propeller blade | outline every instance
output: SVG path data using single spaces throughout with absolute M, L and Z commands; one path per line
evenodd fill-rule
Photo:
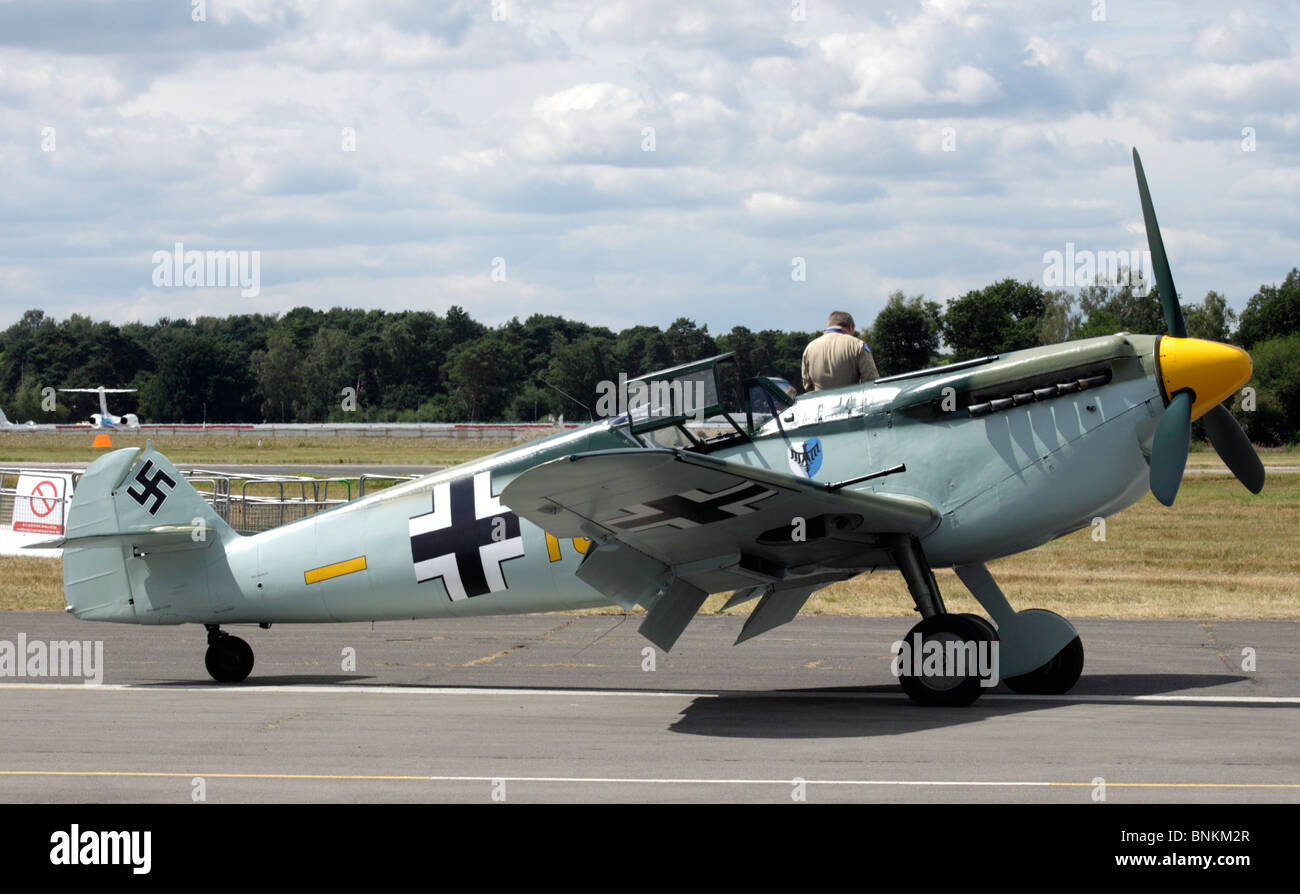
M 1136 148 L 1133 149 L 1133 156 L 1146 232 L 1159 295 L 1169 335 L 1180 338 L 1187 338 L 1187 332 L 1152 203 L 1142 165 Z
M 1190 392 L 1182 391 L 1174 396 L 1157 423 L 1154 435 L 1150 463 L 1150 490 L 1163 505 L 1172 506 L 1181 482 L 1190 446 L 1192 398 Z
M 1252 493 L 1259 494 L 1265 482 L 1265 471 L 1256 451 L 1237 421 L 1226 407 L 1220 404 L 1202 417 L 1211 443 L 1220 457 L 1241 483 Z

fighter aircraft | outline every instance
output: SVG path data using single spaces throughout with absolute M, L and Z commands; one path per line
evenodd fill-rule
M 218 682 L 240 682 L 255 661 L 249 644 L 221 628 L 235 625 L 435 618 L 577 609 L 613 604 L 647 609 L 638 631 L 662 650 L 671 649 L 709 593 L 733 590 L 728 606 L 756 600 L 736 642 L 748 641 L 791 620 L 817 589 L 868 570 L 899 570 L 922 617 L 904 640 L 929 651 L 997 644 L 1000 677 L 1017 693 L 1065 693 L 1083 671 L 1083 647 L 1072 624 L 1048 610 L 1014 610 L 985 566 L 992 559 L 1028 550 L 1120 511 L 1151 490 L 1164 505 L 1173 505 L 1186 461 L 1192 420 L 1203 418 L 1215 449 L 1248 489 L 1261 490 L 1265 472 L 1251 444 L 1222 402 L 1250 378 L 1251 359 L 1237 347 L 1188 338 L 1140 162 L 1134 152 L 1142 208 L 1168 332 L 1162 335 L 1120 334 L 990 356 L 795 398 L 763 376 L 727 389 L 730 354 L 669 369 L 631 383 L 668 396 L 666 412 L 652 401 L 584 427 L 433 474 L 252 537 L 229 527 L 153 446 L 111 452 L 89 466 L 74 494 L 64 540 L 63 569 L 68 610 L 81 619 L 146 624 L 202 623 L 208 628 L 207 669 Z M 924 705 L 969 705 L 992 679 L 985 667 L 898 662 L 903 691 Z M 932 569 L 950 565 L 990 617 L 948 613 Z M 713 437 L 697 436 L 672 394 L 702 394 L 703 411 L 729 427 Z
M 100 412 L 91 415 L 90 424 L 95 428 L 113 428 L 138 429 L 140 425 L 136 414 L 129 413 L 119 416 L 110 413 L 107 407 L 105 395 L 109 393 L 134 393 L 137 389 L 131 388 L 106 388 L 102 386 L 94 388 L 60 388 L 59 392 L 72 393 L 95 393 L 99 395 Z

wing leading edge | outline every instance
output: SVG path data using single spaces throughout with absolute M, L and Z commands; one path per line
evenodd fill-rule
M 560 537 L 587 537 L 594 541 L 577 573 L 582 580 L 628 610 L 637 603 L 649 610 L 639 632 L 661 648 L 670 650 L 709 592 L 736 589 L 728 606 L 760 598 L 736 642 L 741 642 L 791 620 L 814 590 L 878 565 L 893 565 L 888 543 L 899 534 L 922 537 L 939 525 L 939 512 L 927 501 L 903 495 L 828 489 L 826 485 L 777 472 L 670 449 L 627 449 L 577 454 L 535 466 L 512 480 L 499 499 L 518 515 Z

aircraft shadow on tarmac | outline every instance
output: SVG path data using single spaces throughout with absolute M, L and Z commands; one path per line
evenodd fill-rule
M 621 686 L 559 685 L 522 685 L 503 680 L 492 683 L 473 683 L 452 679 L 429 682 L 386 683 L 377 676 L 352 672 L 335 674 L 294 674 L 274 676 L 254 676 L 232 688 L 255 688 L 261 686 L 328 685 L 341 684 L 386 686 L 395 689 L 434 689 L 450 687 L 461 689 L 517 689 L 544 693 L 548 691 L 585 691 L 594 693 L 636 691 L 638 687 Z M 1196 695 L 1187 691 L 1241 682 L 1252 678 L 1242 675 L 1210 674 L 1084 674 L 1068 696 L 1147 696 L 1167 694 Z M 670 688 L 656 690 L 663 692 L 679 692 L 684 695 L 707 693 L 711 696 L 727 696 L 769 698 L 785 695 L 805 699 L 822 694 L 839 699 L 856 694 L 867 696 L 902 694 L 895 683 L 874 685 L 783 689 L 756 692 Z M 207 677 L 193 679 L 159 681 L 145 685 L 160 687 L 220 686 Z M 997 694 L 1014 695 L 1008 688 L 999 686 L 990 691 Z M 1060 704 L 1062 698 L 1058 697 L 1043 704 Z
M 668 728 L 669 732 L 720 737 L 767 739 L 832 738 L 866 738 L 945 728 L 1033 711 L 1052 710 L 1090 702 L 1091 697 L 1176 695 L 1194 699 L 1198 693 L 1212 698 L 1216 693 L 1203 691 L 1250 679 L 1243 675 L 1180 674 L 1101 674 L 1084 676 L 1068 696 L 1047 698 L 1017 695 L 1000 686 L 992 692 L 1014 698 L 984 699 L 964 708 L 921 708 L 904 697 L 895 684 L 757 691 L 753 692 L 682 690 L 682 695 L 696 696 Z M 377 678 L 350 674 L 313 675 L 306 674 L 254 678 L 245 687 L 373 683 Z M 406 683 L 391 685 L 394 690 L 446 688 L 497 690 L 503 685 L 469 684 L 450 680 L 438 683 Z M 539 693 L 585 691 L 594 693 L 628 691 L 620 687 L 571 686 L 505 686 Z M 1275 705 L 1217 702 L 1215 706 L 1240 708 L 1279 707 Z
M 416 688 L 516 689 L 538 691 L 588 691 L 593 692 L 636 691 L 638 687 L 625 686 L 553 685 L 520 685 L 502 679 L 492 683 L 473 683 L 452 679 L 429 682 L 386 683 L 375 675 L 351 672 L 332 674 L 299 673 L 275 676 L 252 676 L 234 688 L 251 688 L 259 686 L 324 685 L 345 683 L 389 686 L 395 689 Z M 1115 695 L 1120 696 L 1139 696 L 1177 693 L 1192 694 L 1184 691 L 1247 681 L 1250 677 L 1238 674 L 1084 674 L 1071 692 L 1071 696 Z M 801 697 L 819 694 L 902 694 L 895 683 L 874 685 L 826 687 L 771 690 L 761 695 L 797 694 Z M 191 687 L 197 685 L 221 686 L 206 676 L 191 679 L 159 681 L 147 685 L 162 687 Z M 740 696 L 752 694 L 740 691 L 706 690 L 702 688 L 657 689 L 686 695 L 704 692 Z M 1013 694 L 1005 686 L 992 688 L 992 693 Z
M 1084 674 L 1069 694 L 1073 696 L 1104 695 L 1133 696 L 1156 695 L 1177 693 L 1196 695 L 1182 690 L 1200 689 L 1248 680 L 1246 675 L 1176 674 Z M 997 692 L 1010 692 L 1003 687 L 998 687 Z
M 678 733 L 741 738 L 820 738 L 884 736 L 951 727 L 998 717 L 1089 703 L 1090 696 L 1156 696 L 1173 693 L 1194 699 L 1197 693 L 1188 690 L 1217 686 L 1250 679 L 1239 675 L 1172 674 L 1160 675 L 1121 674 L 1084 676 L 1068 696 L 1049 698 L 1018 696 L 1014 699 L 982 700 L 963 708 L 921 708 L 904 698 L 884 700 L 871 696 L 899 694 L 893 685 L 794 690 L 761 694 L 728 694 L 694 700 L 669 729 Z M 1245 702 L 1215 704 L 1234 707 L 1259 707 Z M 993 692 L 1014 696 L 1002 686 Z
M 271 686 L 304 686 L 340 684 L 344 683 L 363 684 L 375 681 L 374 677 L 353 673 L 341 673 L 337 674 L 264 676 L 250 677 L 244 682 L 227 687 L 235 689 L 254 689 Z M 208 677 L 185 680 L 175 680 L 163 681 L 147 684 L 149 688 L 167 689 L 172 688 L 191 688 L 197 686 L 209 686 L 217 688 L 228 684 L 219 684 Z
M 964 708 L 921 708 L 907 700 L 893 683 L 855 687 L 827 687 L 746 692 L 682 689 L 682 696 L 696 696 L 667 729 L 684 734 L 747 738 L 821 738 L 881 736 L 948 727 L 1031 711 L 1058 709 L 1089 702 L 1093 697 L 1176 695 L 1194 700 L 1199 693 L 1213 698 L 1215 693 L 1201 691 L 1251 679 L 1243 675 L 1179 674 L 1086 674 L 1067 697 L 1016 696 L 1003 686 L 992 691 L 1012 698 L 984 699 Z M 353 674 L 299 674 L 251 678 L 239 687 L 337 685 L 341 692 L 356 684 L 376 683 L 376 677 Z M 395 691 L 445 688 L 497 690 L 503 685 L 469 684 L 449 679 L 443 682 L 387 684 Z M 507 686 L 540 694 L 582 691 L 594 693 L 636 691 L 625 687 L 572 686 Z M 187 687 L 209 681 L 164 681 L 153 685 L 160 688 Z M 1219 706 L 1242 708 L 1261 707 L 1248 702 L 1214 703 Z

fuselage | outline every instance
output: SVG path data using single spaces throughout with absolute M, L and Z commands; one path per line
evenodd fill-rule
M 904 463 L 906 470 L 849 487 L 920 497 L 938 508 L 942 521 L 921 543 L 932 566 L 983 561 L 1035 547 L 1134 504 L 1147 491 L 1149 440 L 1164 403 L 1155 376 L 1152 336 L 1114 336 L 1010 353 L 990 360 L 833 391 L 807 394 L 748 438 L 718 444 L 714 458 L 837 483 Z M 636 446 L 614 420 L 604 420 L 411 481 L 298 522 L 252 536 L 238 537 L 205 552 L 205 581 L 185 598 L 150 596 L 149 576 L 169 579 L 167 563 L 192 566 L 194 553 L 154 554 L 129 570 L 134 603 L 119 616 L 97 619 L 147 623 L 258 623 L 381 620 L 548 611 L 603 606 L 609 600 L 574 576 L 588 542 L 554 537 L 511 512 L 495 498 L 514 477 L 539 463 L 577 453 Z M 1074 382 L 1091 378 L 1095 384 L 1040 400 L 998 399 L 998 394 L 1029 395 L 1051 381 Z M 967 407 L 991 402 L 1009 405 L 976 418 Z
M 135 414 L 127 414 L 121 417 L 110 414 L 105 415 L 97 413 L 91 416 L 90 423 L 94 428 L 116 429 L 116 428 L 139 429 L 139 422 Z

